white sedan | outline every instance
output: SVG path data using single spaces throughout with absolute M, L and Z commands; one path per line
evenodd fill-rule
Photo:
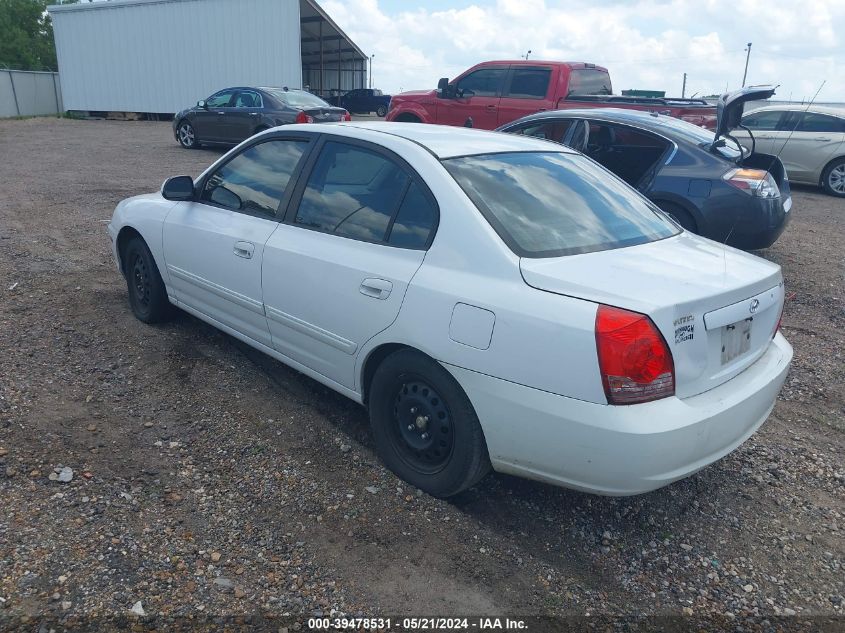
M 778 330 L 785 295 L 781 271 L 775 264 L 683 231 L 630 187 L 581 154 L 543 140 L 460 128 L 398 123 L 291 125 L 257 134 L 223 156 L 197 178 L 179 175 L 165 182 L 160 192 L 120 201 L 108 226 L 117 262 L 127 281 L 131 309 L 145 323 L 165 320 L 175 305 L 367 407 L 379 453 L 388 466 L 408 482 L 436 496 L 451 496 L 473 485 L 492 469 L 600 494 L 627 495 L 649 491 L 687 476 L 731 452 L 756 431 L 771 411 L 790 364 L 793 350 Z

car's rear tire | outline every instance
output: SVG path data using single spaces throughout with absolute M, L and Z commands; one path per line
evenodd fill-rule
M 377 108 L 376 112 L 377 116 L 382 117 L 382 118 L 386 116 L 387 112 L 387 107 L 383 105 L 382 105 Z
M 826 193 L 838 197 L 845 197 L 845 157 L 840 157 L 830 162 L 823 171 L 821 181 L 822 186 Z
M 188 149 L 195 149 L 199 147 L 199 141 L 196 136 L 195 130 L 190 122 L 186 120 L 181 120 L 177 126 L 177 139 L 182 147 Z
M 661 210 L 668 215 L 678 224 L 684 229 L 693 233 L 698 233 L 697 223 L 688 211 L 680 206 L 669 202 L 658 202 L 657 204 Z
M 434 360 L 415 350 L 402 349 L 385 358 L 376 370 L 369 386 L 368 404 L 371 423 L 378 451 L 386 465 L 405 481 L 436 497 L 450 497 L 474 485 L 491 469 L 482 429 L 470 401 L 454 377 Z
M 123 269 L 127 284 L 130 306 L 136 318 L 146 323 L 161 323 L 172 317 L 173 307 L 168 298 L 166 289 L 152 254 L 142 238 L 135 236 L 128 241 L 122 253 Z

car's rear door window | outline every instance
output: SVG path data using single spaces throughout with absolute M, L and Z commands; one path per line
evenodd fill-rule
M 646 199 L 595 163 L 578 154 L 550 152 L 521 152 L 469 156 L 443 160 L 444 165 L 500 236 L 517 255 L 525 257 L 551 257 L 604 250 L 640 244 L 666 238 L 679 233 L 677 227 Z
M 274 216 L 285 194 L 289 182 L 309 144 L 307 140 L 278 139 L 255 144 L 245 149 L 220 167 L 206 179 L 200 196 L 201 201 L 235 211 L 266 216 Z
M 806 112 L 801 114 L 795 131 L 800 132 L 831 133 L 841 133 L 845 132 L 845 120 L 824 114 L 812 112 Z
M 260 94 L 254 91 L 240 91 L 235 101 L 234 107 L 239 108 L 262 108 L 263 104 L 262 99 Z
M 412 249 L 424 249 L 430 244 L 437 227 L 439 213 L 433 196 L 404 162 L 382 151 L 362 144 L 328 140 L 322 145 L 305 182 L 300 184 L 301 193 L 296 194 L 288 220 L 301 227 L 353 239 Z
M 324 145 L 317 160 L 312 169 L 296 212 L 294 223 L 321 231 L 368 241 L 383 241 L 390 222 L 409 183 L 409 176 L 398 164 L 382 154 L 362 147 L 329 141 Z
M 512 69 L 510 84 L 503 96 L 509 98 L 532 99 L 544 99 L 547 93 L 551 74 L 551 68 L 541 68 L 519 67 L 517 66 Z

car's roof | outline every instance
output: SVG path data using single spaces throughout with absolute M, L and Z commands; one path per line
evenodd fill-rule
M 518 121 L 537 120 L 548 118 L 599 118 L 611 121 L 646 124 L 668 117 L 658 113 L 640 110 L 607 107 L 605 108 L 589 108 L 554 110 L 540 112 L 524 117 Z
M 819 105 L 795 104 L 782 104 L 780 105 L 771 105 L 755 108 L 745 113 L 747 115 L 754 112 L 769 111 L 807 111 L 814 113 L 825 114 L 845 118 L 845 106 L 840 107 Z
M 558 144 L 531 137 L 460 127 L 415 123 L 381 122 L 371 122 L 357 121 L 341 125 L 403 138 L 422 146 L 441 159 L 470 155 L 509 152 L 552 151 L 571 153 L 575 152 Z
M 257 90 L 270 91 L 276 91 L 296 93 L 303 93 L 314 94 L 309 92 L 302 89 L 290 88 L 285 89 L 284 87 L 261 86 L 257 88 Z

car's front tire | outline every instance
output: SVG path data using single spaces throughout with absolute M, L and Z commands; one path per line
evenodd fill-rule
M 845 156 L 834 160 L 826 166 L 823 172 L 821 182 L 822 186 L 826 193 L 838 197 L 845 197 Z
M 478 482 L 491 469 L 483 432 L 473 407 L 463 390 L 453 376 L 434 360 L 415 350 L 403 349 L 388 356 L 377 368 L 370 383 L 368 403 L 371 423 L 378 451 L 386 465 L 405 481 L 436 497 L 447 497 L 457 494 Z
M 377 108 L 376 112 L 377 116 L 382 117 L 382 118 L 386 116 L 387 112 L 387 107 L 383 105 L 382 105 Z
M 181 120 L 177 126 L 177 139 L 182 147 L 188 149 L 194 149 L 199 147 L 199 142 L 196 136 L 195 130 L 190 122 L 186 120 Z
M 172 316 L 173 308 L 168 299 L 166 289 L 152 254 L 142 238 L 135 236 L 128 241 L 122 255 L 124 275 L 126 279 L 130 306 L 134 315 L 144 323 L 157 323 L 166 321 Z

